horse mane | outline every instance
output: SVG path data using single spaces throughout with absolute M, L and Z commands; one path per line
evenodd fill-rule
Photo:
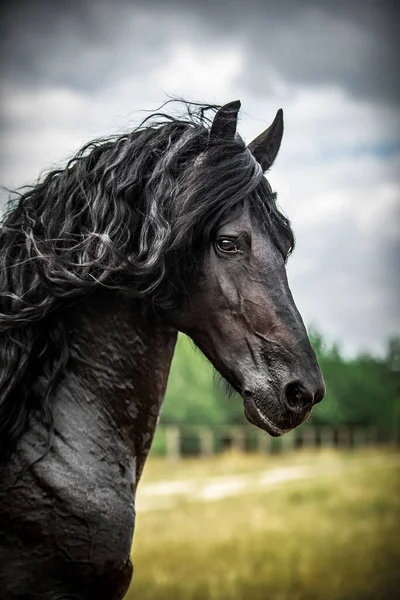
M 209 139 L 211 117 L 219 107 L 186 104 L 186 115 L 178 118 L 162 113 L 151 114 L 133 132 L 89 142 L 67 164 L 65 168 L 51 171 L 38 183 L 17 193 L 9 202 L 0 227 L 0 462 L 4 460 L 32 419 L 39 419 L 47 428 L 51 426 L 50 397 L 69 359 L 68 338 L 63 316 L 66 307 L 81 302 L 101 286 L 139 298 L 152 298 L 153 304 L 167 306 L 185 289 L 198 261 L 198 252 L 226 213 L 239 208 L 248 195 L 254 195 L 254 211 L 259 210 L 272 226 L 278 244 L 283 233 L 291 249 L 294 243 L 289 223 L 276 206 L 275 200 L 258 164 L 239 136 L 233 140 Z M 39 376 L 46 385 L 35 386 Z

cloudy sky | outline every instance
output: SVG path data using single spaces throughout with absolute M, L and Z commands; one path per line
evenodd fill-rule
M 35 181 L 42 170 L 61 163 L 89 139 L 131 128 L 144 116 L 139 110 L 154 110 L 170 95 L 196 101 L 221 104 L 238 98 L 243 102 L 239 131 L 248 143 L 267 126 L 280 106 L 284 109 L 286 129 L 281 152 L 269 176 L 284 212 L 291 218 L 298 246 L 288 265 L 292 291 L 307 324 L 312 324 L 350 353 L 366 349 L 381 351 L 388 336 L 400 331 L 399 291 L 400 209 L 400 84 L 398 58 L 400 54 L 399 13 L 395 2 L 386 1 L 246 0 L 187 2 L 172 0 L 139 2 L 126 0 L 50 2 L 29 1 L 3 4 L 0 35 L 0 184 L 10 188 Z

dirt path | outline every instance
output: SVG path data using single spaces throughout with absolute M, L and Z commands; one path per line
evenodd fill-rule
M 172 508 L 181 502 L 200 501 L 213 501 L 235 495 L 260 491 L 275 487 L 292 481 L 303 480 L 319 477 L 334 476 L 358 468 L 362 465 L 371 468 L 383 468 L 395 465 L 400 465 L 400 455 L 396 454 L 351 458 L 344 460 L 336 460 L 281 467 L 252 473 L 226 475 L 171 481 L 162 481 L 140 485 L 138 489 L 136 508 L 138 513 L 156 510 Z

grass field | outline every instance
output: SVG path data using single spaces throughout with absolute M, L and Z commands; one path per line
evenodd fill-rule
M 135 575 L 126 599 L 158 600 L 394 600 L 400 596 L 400 456 L 391 452 L 365 451 L 349 454 L 332 453 L 298 453 L 275 458 L 271 457 L 230 455 L 202 461 L 193 460 L 183 461 L 174 466 L 160 460 L 151 460 L 141 483 L 143 487 L 158 480 L 189 479 L 236 473 L 247 473 L 294 464 L 317 465 L 318 476 L 284 482 L 277 486 L 243 493 L 208 502 L 184 499 L 168 509 L 138 512 L 132 556 L 135 566 Z

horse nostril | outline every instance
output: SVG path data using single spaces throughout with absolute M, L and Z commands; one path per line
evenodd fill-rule
M 321 389 L 320 387 L 314 395 L 314 404 L 321 402 L 325 395 L 325 386 L 321 387 Z
M 297 411 L 301 411 L 312 406 L 314 398 L 313 394 L 305 388 L 298 382 L 293 382 L 288 384 L 285 390 L 285 397 L 287 406 L 290 410 Z

